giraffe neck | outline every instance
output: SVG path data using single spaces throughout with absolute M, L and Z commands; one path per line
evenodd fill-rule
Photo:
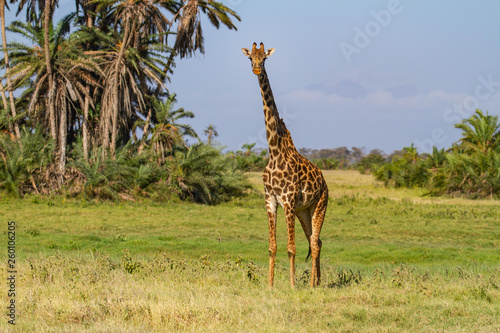
M 266 71 L 264 68 L 258 77 L 263 101 L 263 107 L 265 119 L 267 141 L 269 146 L 269 153 L 270 157 L 276 156 L 280 153 L 280 149 L 283 137 L 287 132 L 286 126 L 280 118 L 279 115 Z

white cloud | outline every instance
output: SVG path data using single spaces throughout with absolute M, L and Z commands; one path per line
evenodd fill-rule
M 333 92 L 327 93 L 322 91 L 307 89 L 301 89 L 279 96 L 279 100 L 286 105 L 296 105 L 296 109 L 315 107 L 321 109 L 333 109 L 338 108 L 361 112 L 366 109 L 383 110 L 389 114 L 395 112 L 415 111 L 424 112 L 441 112 L 450 107 L 456 103 L 460 103 L 468 96 L 464 94 L 452 94 L 439 90 L 426 93 L 425 94 L 419 93 L 413 95 L 401 97 L 395 97 L 391 91 L 384 89 L 380 89 L 369 92 L 366 96 L 357 98 L 352 98 L 341 96 Z M 500 96 L 493 96 L 499 100 Z

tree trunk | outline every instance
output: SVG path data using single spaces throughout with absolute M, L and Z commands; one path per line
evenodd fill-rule
M 152 113 L 153 107 L 150 107 L 148 113 L 146 120 L 146 122 L 143 130 L 143 134 L 142 138 L 141 143 L 138 149 L 138 154 L 142 153 L 142 152 L 144 148 L 147 137 L 149 133 L 149 129 Z
M 84 103 L 83 118 L 82 126 L 83 138 L 83 148 L 84 160 L 88 163 L 89 157 L 89 144 L 90 140 L 89 125 L 89 105 L 90 87 L 87 83 L 86 88 L 86 94 Z M 83 9 L 86 26 L 90 28 L 94 26 L 94 19 L 95 17 L 94 13 L 96 6 L 95 4 L 89 4 L 89 0 L 84 2 Z M 90 49 L 90 43 L 87 43 L 87 50 Z
M 129 33 L 130 35 L 129 27 L 130 23 L 128 19 L 125 25 L 124 32 L 124 36 L 122 41 L 121 46 L 115 66 L 114 79 L 114 92 L 112 96 L 113 98 L 112 128 L 111 139 L 111 152 L 113 156 L 116 148 L 116 143 L 118 132 L 118 124 L 119 104 L 120 96 L 119 92 L 120 84 L 119 86 L 120 78 L 120 67 L 123 57 L 124 51 L 128 45 Z
M 85 4 L 81 7 L 83 7 L 84 14 L 84 18 L 87 27 L 92 27 L 94 26 L 95 18 L 95 11 L 97 7 L 97 3 L 90 3 L 91 0 L 84 0 Z
M 83 139 L 83 150 L 84 158 L 85 162 L 88 162 L 89 150 L 89 133 L 88 124 L 89 97 L 88 98 L 89 91 L 89 87 L 88 84 L 86 88 L 87 96 L 85 96 L 83 115 L 82 129 Z
M 67 121 L 67 101 L 65 95 L 62 100 L 60 120 L 59 123 L 60 130 L 59 133 L 60 157 L 59 165 L 60 177 L 61 184 L 63 183 L 64 179 L 66 160 L 67 133 L 68 126 Z
M 6 6 L 5 0 L 0 0 L 0 14 L 1 28 L 2 44 L 4 52 L 5 68 L 7 79 L 7 88 L 9 92 L 10 105 L 12 117 L 16 117 L 17 115 L 15 107 L 15 103 L 12 84 L 10 77 L 8 75 L 10 69 L 8 55 L 6 38 L 5 21 L 5 4 Z M 16 119 L 13 125 L 15 134 L 18 139 L 20 139 L 20 132 L 18 124 Z M 5 93 L 2 86 L 2 95 L 3 93 L 2 99 L 4 102 L 4 106 L 6 106 L 6 100 L 4 100 Z M 7 109 L 7 107 L 4 108 Z
M 102 152 L 103 159 L 106 155 L 106 151 L 109 147 L 110 137 L 109 139 L 110 131 L 110 124 L 112 120 L 112 114 L 109 113 L 113 111 L 106 105 L 105 107 L 102 107 L 101 121 L 104 120 L 104 126 L 100 125 L 101 133 L 101 139 L 103 149 Z M 103 100 L 103 104 L 106 103 L 110 103 L 109 98 Z M 108 77 L 105 79 L 107 80 L 110 78 Z
M 50 58 L 50 38 L 49 31 L 50 33 L 51 14 L 51 0 L 45 0 L 44 15 L 44 49 L 46 65 L 46 68 L 49 86 L 48 97 L 49 120 L 50 130 L 51 136 L 54 141 L 57 141 L 56 119 L 54 105 L 54 81 L 52 73 L 52 68 Z
M 0 91 L 3 104 L 4 109 L 6 110 L 8 109 L 8 105 L 7 98 L 5 93 L 5 89 L 2 82 L 0 80 Z M 12 123 L 9 122 L 8 127 L 9 132 L 12 136 L 12 133 L 14 133 L 14 129 L 13 128 Z
M 56 144 L 58 140 L 57 126 L 54 101 L 55 103 L 55 84 L 50 56 L 50 31 L 52 11 L 51 8 L 51 0 L 45 0 L 44 13 L 44 52 L 46 64 L 46 68 L 48 83 L 47 107 L 49 112 L 49 124 L 51 137 Z M 59 167 L 57 178 L 57 181 L 60 187 L 64 181 L 65 161 L 65 143 L 66 139 L 61 137 L 59 141 L 60 156 Z M 60 118 L 64 118 L 62 114 L 65 116 L 65 110 L 63 110 Z M 66 123 L 60 119 L 60 120 L 61 127 Z

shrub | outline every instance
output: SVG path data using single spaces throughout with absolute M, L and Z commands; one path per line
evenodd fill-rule
M 389 185 L 396 187 L 422 187 L 426 185 L 430 175 L 428 170 L 428 166 L 425 157 L 418 155 L 417 150 L 412 146 L 404 148 L 401 156 L 395 156 L 392 161 L 379 167 L 374 170 L 374 174 L 377 179 L 383 181 L 386 186 Z
M 0 136 L 0 187 L 5 189 L 7 193 L 15 197 L 21 197 L 26 193 L 31 192 L 47 194 L 52 190 L 57 189 L 59 185 L 54 174 L 55 165 L 51 164 L 51 157 L 54 150 L 54 145 L 52 140 L 45 139 L 40 130 L 29 131 L 26 127 L 21 130 L 21 138 L 18 140 L 8 135 L 4 135 Z
M 480 110 L 476 110 L 475 114 L 454 126 L 462 131 L 462 138 L 446 153 L 444 149 L 438 150 L 435 146 L 431 154 L 419 155 L 413 146 L 404 148 L 401 154 L 393 158 L 391 162 L 380 166 L 373 172 L 376 178 L 383 181 L 387 185 L 398 187 L 427 187 L 432 194 L 439 195 L 443 194 L 462 195 L 474 198 L 500 197 L 500 124 L 497 116 L 491 116 L 487 113 L 485 114 Z
M 220 150 L 210 145 L 200 143 L 192 146 L 184 151 L 180 151 L 176 153 L 174 166 L 177 170 L 172 170 L 171 175 L 173 181 L 180 191 L 182 198 L 191 198 L 193 201 L 210 204 L 215 204 L 229 199 L 235 197 L 243 195 L 250 186 L 242 172 L 236 168 L 236 166 L 227 155 L 221 154 Z
M 433 186 L 436 190 L 450 194 L 459 195 L 464 195 L 472 197 L 498 197 L 500 193 L 500 154 L 494 151 L 491 151 L 485 154 L 480 152 L 468 154 L 451 153 L 446 155 L 447 161 L 436 173 L 436 180 Z
M 379 168 L 386 163 L 386 160 L 382 153 L 376 150 L 371 152 L 366 156 L 362 157 L 360 161 L 354 165 L 356 170 L 363 174 L 374 171 L 375 170 Z

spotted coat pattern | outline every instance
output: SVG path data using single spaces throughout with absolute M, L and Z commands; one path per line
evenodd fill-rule
M 288 236 L 287 249 L 290 265 L 290 283 L 293 288 L 295 281 L 295 256 L 296 252 L 295 239 L 295 215 L 298 218 L 309 243 L 312 262 L 311 287 L 318 285 L 320 281 L 320 254 L 322 242 L 319 238 L 327 207 L 328 199 L 328 189 L 321 171 L 309 161 L 298 153 L 284 122 L 279 116 L 264 64 L 265 60 L 273 53 L 274 49 L 265 50 L 261 42 L 259 50 L 254 42 L 251 53 L 248 49 L 243 49 L 243 53 L 249 57 L 252 63 L 253 72 L 257 75 L 262 95 L 267 139 L 269 147 L 269 160 L 263 175 L 267 213 L 269 224 L 269 270 L 268 285 L 273 287 L 275 259 L 277 250 L 276 239 L 276 221 L 278 204 L 283 207 L 286 218 Z

